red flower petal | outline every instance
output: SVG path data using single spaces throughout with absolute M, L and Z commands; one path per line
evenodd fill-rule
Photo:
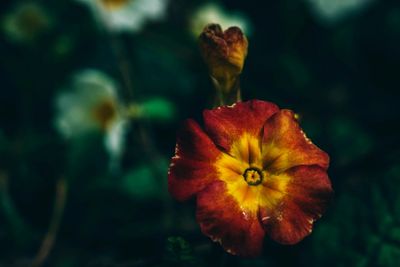
M 313 166 L 301 166 L 292 168 L 284 174 L 290 176 L 290 181 L 287 186 L 286 195 L 278 207 L 271 210 L 267 208 L 260 208 L 260 216 L 261 220 L 264 225 L 267 234 L 274 240 L 283 244 L 295 244 L 311 233 L 313 224 L 316 219 L 320 218 L 326 207 L 333 193 L 330 182 L 325 170 L 315 165 Z
M 257 213 L 247 213 L 241 210 L 236 201 L 227 192 L 225 182 L 218 181 L 211 184 L 197 195 L 197 221 L 199 222 L 202 232 L 216 242 L 219 242 L 228 253 L 244 256 L 255 256 L 261 253 L 263 241 L 265 233 L 258 219 Z
M 225 106 L 210 110 L 205 110 L 203 113 L 205 129 L 215 144 L 223 148 L 227 152 L 228 152 L 233 141 L 238 139 L 243 133 L 247 132 L 247 133 L 255 136 L 259 136 L 263 125 L 267 119 L 275 113 L 279 111 L 279 108 L 274 104 L 269 102 L 257 100 L 253 100 L 245 102 L 239 102 L 232 106 Z
M 279 173 L 291 168 L 292 167 L 302 165 L 317 165 L 327 170 L 329 163 L 329 156 L 312 143 L 305 135 L 299 126 L 297 121 L 294 117 L 294 113 L 289 110 L 281 110 L 269 118 L 264 125 L 263 145 L 262 146 L 264 158 L 264 165 L 269 171 Z
M 217 176 L 217 173 L 213 164 L 218 156 L 221 152 L 216 148 L 214 144 L 195 121 L 191 120 L 187 120 L 184 126 L 178 134 L 175 155 L 172 159 L 168 175 L 168 188 L 171 195 L 179 200 L 186 200 L 207 186 L 210 182 L 215 180 Z

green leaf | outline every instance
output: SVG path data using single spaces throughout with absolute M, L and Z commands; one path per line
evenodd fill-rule
M 133 197 L 140 199 L 147 199 L 157 197 L 159 197 L 161 193 L 160 190 L 161 187 L 158 181 L 153 169 L 148 165 L 141 165 L 133 170 L 123 177 L 121 184 L 122 191 L 126 192 Z
M 176 112 L 175 111 L 175 107 L 172 102 L 162 98 L 153 98 L 148 100 L 147 100 L 139 104 L 139 118 L 158 121 L 168 121 L 172 120 L 175 116 Z

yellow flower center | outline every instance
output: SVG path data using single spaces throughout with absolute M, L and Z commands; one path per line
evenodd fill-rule
M 33 5 L 27 5 L 21 10 L 20 11 L 16 21 L 18 28 L 25 32 L 27 34 L 32 36 L 48 28 L 50 23 L 49 18 L 46 13 L 37 6 Z
M 119 9 L 125 6 L 130 0 L 100 0 L 101 4 L 107 9 L 110 10 L 114 10 Z
M 260 206 L 270 209 L 277 207 L 286 193 L 287 186 L 290 180 L 289 176 L 283 173 L 278 172 L 269 167 L 274 159 L 279 156 L 278 149 L 272 143 L 268 146 L 262 145 L 260 137 L 247 134 L 243 134 L 239 139 L 232 144 L 230 151 L 227 153 L 222 152 L 215 164 L 220 179 L 226 183 L 228 193 L 237 201 L 243 212 L 252 213 L 256 213 Z
M 246 169 L 243 175 L 245 180 L 248 184 L 248 185 L 255 186 L 261 184 L 261 183 L 263 179 L 263 175 L 261 171 L 257 168 L 249 168 L 247 169 Z
M 105 130 L 109 127 L 111 123 L 115 118 L 117 114 L 116 106 L 114 102 L 110 99 L 106 99 L 106 100 L 97 104 L 94 108 L 92 113 L 93 117 L 103 130 Z

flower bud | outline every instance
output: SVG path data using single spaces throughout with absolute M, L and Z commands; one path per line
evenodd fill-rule
M 217 89 L 222 91 L 222 93 L 226 94 L 232 91 L 234 88 L 242 71 L 245 59 L 247 55 L 248 43 L 247 39 L 239 27 L 231 27 L 224 31 L 221 28 L 219 24 L 209 24 L 204 29 L 200 37 L 200 48 L 204 59 L 209 69 L 210 74 L 216 84 Z

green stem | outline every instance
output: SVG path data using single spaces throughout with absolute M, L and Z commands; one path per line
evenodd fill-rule
M 230 88 L 227 88 L 223 85 L 219 83 L 216 79 L 211 76 L 212 81 L 214 86 L 216 90 L 216 95 L 213 108 L 220 106 L 227 105 L 231 105 L 241 101 L 241 94 L 240 81 L 239 77 L 235 78 Z
M 4 216 L 11 230 L 12 235 L 14 240 L 19 244 L 17 245 L 22 245 L 27 242 L 28 237 L 30 232 L 30 228 L 24 221 L 15 206 L 9 193 L 8 184 L 8 177 L 6 173 L 0 170 L 0 209 L 4 212 Z

